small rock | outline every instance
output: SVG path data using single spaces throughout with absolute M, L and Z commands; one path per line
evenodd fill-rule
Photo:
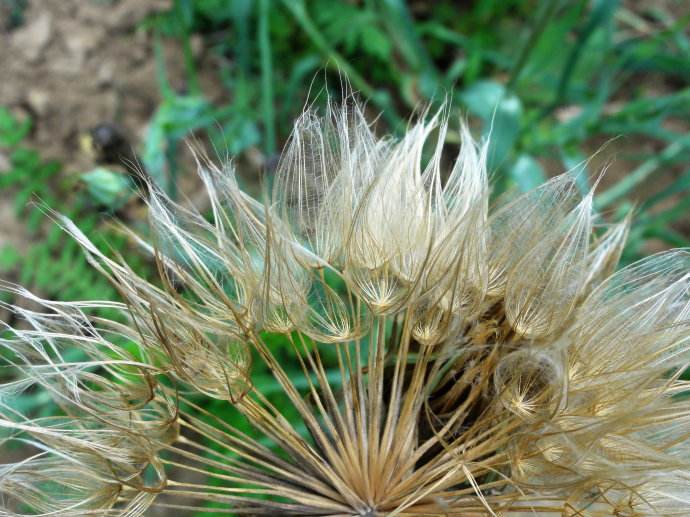
M 69 54 L 63 53 L 51 59 L 49 65 L 49 69 L 54 73 L 58 75 L 70 76 L 74 77 L 83 72 L 82 64 L 76 56 Z
M 114 64 L 110 61 L 105 61 L 99 66 L 97 73 L 97 84 L 102 87 L 111 85 L 113 81 L 115 69 Z
M 36 115 L 42 116 L 45 115 L 48 109 L 50 98 L 49 94 L 46 91 L 38 89 L 29 89 L 26 98 L 28 104 Z
M 172 8 L 172 0 L 152 0 L 145 2 L 138 0 L 123 0 L 116 5 L 110 12 L 107 21 L 112 28 L 120 30 L 128 30 L 136 26 L 139 21 L 147 16 L 160 12 L 166 11 Z
M 11 163 L 9 159 L 4 153 L 0 152 L 0 174 L 1 174 L 5 173 L 11 169 Z
M 30 63 L 38 60 L 51 38 L 53 25 L 51 13 L 43 12 L 35 19 L 20 29 L 16 30 L 12 36 L 12 45 L 22 53 Z
M 247 148 L 245 154 L 251 168 L 255 169 L 256 171 L 260 171 L 266 167 L 267 163 L 267 158 L 261 150 L 254 146 Z
M 581 115 L 582 111 L 583 111 L 581 107 L 576 105 L 568 105 L 560 108 L 555 111 L 555 115 L 558 120 L 563 123 L 567 122 Z
M 199 59 L 203 53 L 204 49 L 204 44 L 203 37 L 198 34 L 194 34 L 191 38 L 190 42 L 193 56 L 195 59 Z
M 97 48 L 101 41 L 103 35 L 101 31 L 95 29 L 77 28 L 76 30 L 70 31 L 64 35 L 66 46 L 74 60 L 81 66 L 92 51 Z

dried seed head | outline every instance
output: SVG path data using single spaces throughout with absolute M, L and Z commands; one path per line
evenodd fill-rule
M 129 233 L 155 260 L 160 279 L 152 284 L 134 273 L 122 258 L 107 258 L 70 220 L 57 216 L 62 226 L 79 241 L 93 265 L 116 284 L 126 304 L 45 302 L 12 285 L 2 287 L 45 306 L 45 313 L 12 308 L 32 330 L 8 330 L 0 342 L 5 363 L 16 375 L 0 387 L 2 445 L 19 439 L 39 452 L 0 469 L 0 501 L 5 513 L 59 511 L 61 515 L 140 515 L 153 504 L 174 512 L 198 510 L 211 501 L 237 514 L 362 515 L 594 515 L 631 514 L 688 515 L 690 468 L 688 382 L 679 379 L 690 359 L 690 253 L 683 251 L 664 252 L 614 273 L 630 222 L 607 226 L 592 209 L 592 193 L 581 197 L 571 174 L 556 177 L 533 191 L 490 208 L 485 145 L 477 145 L 462 124 L 460 153 L 447 175 L 443 173 L 446 120 L 440 113 L 410 125 L 403 139 L 377 138 L 355 101 L 319 116 L 309 111 L 298 120 L 280 162 L 271 198 L 262 204 L 240 191 L 231 165 L 220 169 L 198 154 L 200 173 L 209 193 L 211 217 L 172 202 L 153 185 L 147 187 L 152 233 L 150 240 Z M 35 386 L 47 391 L 63 410 L 64 416 L 45 419 L 24 415 L 10 401 Z M 127 325 L 89 315 L 98 306 L 120 311 Z M 189 476 L 202 473 L 214 480 L 190 483 Z M 215 400 L 211 406 L 199 402 L 199 393 Z M 70 360 L 72 349 L 81 349 L 82 359 Z

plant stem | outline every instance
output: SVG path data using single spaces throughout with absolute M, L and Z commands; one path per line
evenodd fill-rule
M 380 0 L 383 8 L 384 22 L 389 28 L 390 36 L 395 42 L 408 63 L 414 70 L 424 74 L 440 83 L 440 75 L 419 37 L 412 17 L 405 1 L 401 0 Z
M 165 61 L 165 57 L 160 35 L 157 31 L 154 35 L 153 43 L 155 70 L 157 83 L 162 97 L 167 98 L 172 97 L 174 94 L 168 80 Z
M 188 81 L 188 86 L 189 92 L 193 95 L 199 95 L 201 91 L 193 55 L 190 36 L 189 32 L 186 32 L 182 38 L 183 54 L 184 63 Z
M 271 49 L 271 45 L 269 31 L 269 15 L 268 0 L 260 0 L 259 7 L 259 24 L 258 31 L 261 67 L 262 110 L 265 133 L 265 152 L 267 156 L 274 155 L 276 148 L 275 121 L 275 115 L 273 103 L 273 73 Z
M 178 188 L 177 181 L 178 183 L 179 170 L 177 160 L 177 155 L 179 140 L 176 138 L 170 138 L 168 142 L 168 146 L 166 150 L 166 159 L 168 166 L 168 178 L 167 193 L 174 202 L 178 197 Z
M 678 139 L 670 144 L 659 154 L 647 160 L 613 186 L 596 197 L 595 202 L 595 209 L 600 210 L 619 200 L 625 196 L 635 187 L 641 183 L 646 179 L 658 168 L 662 165 L 673 159 L 683 151 L 687 150 L 690 145 L 690 135 Z

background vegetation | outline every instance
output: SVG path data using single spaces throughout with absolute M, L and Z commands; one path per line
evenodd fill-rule
M 496 190 L 528 190 L 565 169 L 582 169 L 581 188 L 586 192 L 603 168 L 608 168 L 595 199 L 603 221 L 619 221 L 634 207 L 633 229 L 623 260 L 627 262 L 660 249 L 690 245 L 690 132 L 690 15 L 684 0 L 643 2 L 620 0 L 485 0 L 476 2 L 377 0 L 174 0 L 162 9 L 142 17 L 136 24 L 151 49 L 159 100 L 140 135 L 123 138 L 108 121 L 86 133 L 86 143 L 96 149 L 92 167 L 66 171 L 67 155 L 46 158 L 32 140 L 32 126 L 40 121 L 40 115 L 15 109 L 10 100 L 0 100 L 0 204 L 10 205 L 25 240 L 22 246 L 0 241 L 0 275 L 53 299 L 114 298 L 115 290 L 90 269 L 77 246 L 48 221 L 33 199 L 71 216 L 100 246 L 124 253 L 142 273 L 153 274 L 153 265 L 108 224 L 114 219 L 145 228 L 145 217 L 126 167 L 137 161 L 169 194 L 180 199 L 195 198 L 198 188 L 183 141 L 193 133 L 223 155 L 235 155 L 247 189 L 256 191 L 261 170 L 268 181 L 278 153 L 290 132 L 292 122 L 308 101 L 323 102 L 325 92 L 338 99 L 345 78 L 366 99 L 381 131 L 399 133 L 419 105 L 448 103 L 454 125 L 447 138 L 451 151 L 458 142 L 457 121 L 467 117 L 477 135 L 491 135 L 490 166 Z M 31 22 L 28 0 L 0 0 L 6 34 Z M 257 372 L 253 380 L 267 396 L 278 391 L 267 372 Z M 214 401 L 212 410 L 234 418 L 226 404 Z M 116 10 L 116 0 L 91 0 Z M 26 404 L 39 406 L 41 400 L 27 397 Z M 172 79 L 171 62 L 182 71 Z

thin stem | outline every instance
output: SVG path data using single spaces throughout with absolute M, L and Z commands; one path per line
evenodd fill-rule
M 262 111 L 265 133 L 265 151 L 266 155 L 270 156 L 275 153 L 276 147 L 275 122 L 275 113 L 273 103 L 273 72 L 271 46 L 269 30 L 269 4 L 268 0 L 260 0 L 259 7 L 259 25 L 258 30 L 261 70 Z
M 188 88 L 190 93 L 194 95 L 198 95 L 202 92 L 200 86 L 192 49 L 190 35 L 186 29 L 182 40 L 184 64 L 188 82 Z
M 165 153 L 168 166 L 168 183 L 167 188 L 168 194 L 173 201 L 177 200 L 178 196 L 178 189 L 177 182 L 179 174 L 179 168 L 177 159 L 178 145 L 179 142 L 177 138 L 169 138 L 168 145 Z
M 165 62 L 165 56 L 161 40 L 160 34 L 156 32 L 153 39 L 154 60 L 156 80 L 162 97 L 166 99 L 174 96 L 174 93 L 168 80 Z
M 645 180 L 662 165 L 675 158 L 682 152 L 687 150 L 690 145 L 690 136 L 686 136 L 678 139 L 670 144 L 660 153 L 647 160 L 613 186 L 596 197 L 594 205 L 597 210 L 603 209 L 619 200 L 628 194 L 628 192 Z

